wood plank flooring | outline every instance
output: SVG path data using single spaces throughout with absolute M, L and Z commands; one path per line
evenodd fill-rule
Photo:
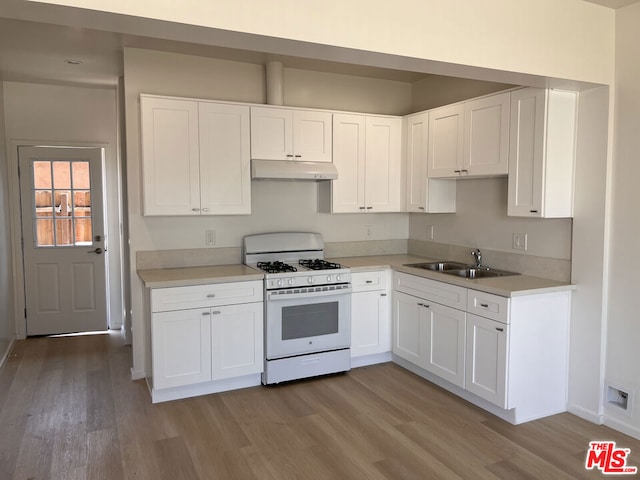
M 589 440 L 613 440 L 632 451 L 627 465 L 640 466 L 640 441 L 604 427 L 593 425 L 567 413 L 518 426 L 510 425 L 391 363 L 356 369 L 349 373 L 271 387 L 260 387 L 153 405 L 144 381 L 130 381 L 131 349 L 123 345 L 118 334 L 72 337 L 20 340 L 0 373 L 0 479 L 155 479 L 248 479 L 282 480 L 293 479 L 351 479 L 374 480 L 432 479 L 562 479 L 605 478 L 599 471 L 585 471 L 584 464 Z

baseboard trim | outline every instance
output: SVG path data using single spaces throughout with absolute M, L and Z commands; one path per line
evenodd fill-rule
M 604 415 L 602 415 L 577 405 L 573 405 L 569 404 L 567 410 L 568 412 L 572 414 L 590 422 L 598 425 L 602 425 L 604 421 Z
M 627 423 L 615 418 L 608 416 L 604 416 L 604 425 L 613 429 L 640 440 L 640 428 L 632 426 Z
M 143 371 L 134 371 L 132 367 L 131 370 L 131 378 L 133 381 L 142 379 L 146 378 L 146 373 Z
M 1 369 L 4 365 L 9 356 L 9 355 L 12 351 L 16 341 L 16 337 L 14 336 L 10 342 L 6 350 L 0 359 L 0 367 Z
M 382 353 L 372 354 L 356 357 L 351 357 L 351 368 L 357 368 L 375 364 L 384 363 L 392 361 L 392 354 L 390 351 Z

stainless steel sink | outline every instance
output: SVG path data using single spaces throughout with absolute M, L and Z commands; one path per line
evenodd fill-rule
M 444 261 L 438 261 L 436 262 L 428 262 L 424 263 L 406 264 L 402 266 L 404 266 L 423 269 L 438 272 L 445 272 L 451 270 L 462 270 L 468 267 L 464 264 L 456 262 Z
M 477 268 L 473 267 L 465 267 L 467 268 L 445 270 L 441 272 L 447 274 L 472 279 L 477 278 L 498 277 L 515 275 L 519 275 L 518 273 L 501 270 L 493 269 L 486 267 Z

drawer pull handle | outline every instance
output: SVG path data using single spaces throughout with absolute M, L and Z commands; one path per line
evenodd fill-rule
M 380 295 L 381 297 L 385 297 L 388 295 L 385 293 L 381 293 Z
M 504 331 L 504 328 L 498 327 L 496 327 L 496 330 L 502 332 Z
M 370 284 L 374 282 L 371 280 L 366 280 L 365 283 Z
M 480 306 L 486 308 L 490 307 L 489 306 L 489 305 L 485 303 L 481 303 Z
M 418 303 L 417 305 L 425 308 L 430 308 L 430 305 L 422 303 Z
M 207 311 L 208 312 L 202 312 L 202 316 L 207 316 L 211 315 L 211 313 Z
M 530 213 L 538 213 L 538 210 L 530 210 Z
M 216 295 L 213 293 L 209 293 L 211 294 L 207 294 L 206 297 L 207 298 L 215 298 Z
M 461 170 L 454 170 L 454 173 L 461 173 Z
M 214 315 L 218 315 L 221 314 L 221 311 L 212 311 L 213 316 Z

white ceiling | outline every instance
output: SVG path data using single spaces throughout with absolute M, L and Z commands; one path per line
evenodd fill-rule
M 343 63 L 288 56 L 275 57 L 259 52 L 154 38 L 28 21 L 33 18 L 42 20 L 43 15 L 32 15 L 39 4 L 31 2 L 17 2 L 13 0 L 0 0 L 3 4 L 0 8 L 0 72 L 4 80 L 55 83 L 78 83 L 90 85 L 114 85 L 123 73 L 122 51 L 124 46 L 160 50 L 263 64 L 270 59 L 282 60 L 285 67 L 332 72 L 409 82 L 413 82 L 425 77 L 425 73 L 355 65 L 351 62 Z M 640 1 L 636 0 L 584 0 L 611 8 L 620 8 Z M 81 60 L 81 65 L 69 65 L 65 60 Z

